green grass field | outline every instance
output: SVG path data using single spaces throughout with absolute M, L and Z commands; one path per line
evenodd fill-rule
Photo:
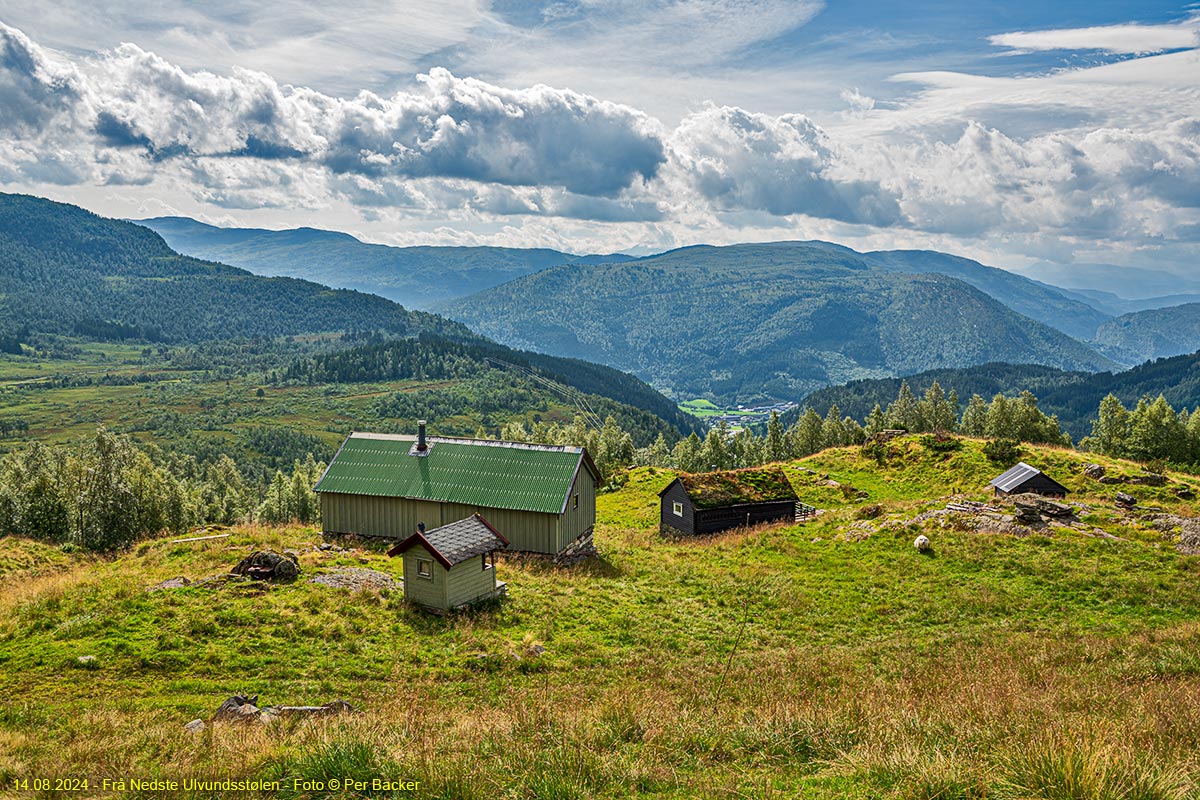
M 1103 486 L 1081 476 L 1083 453 L 1026 447 L 1025 458 L 1069 485 L 1089 524 L 1120 535 L 1115 541 L 1064 528 L 1023 538 L 908 521 L 952 496 L 987 499 L 986 481 L 996 473 L 974 441 L 949 454 L 931 452 L 914 439 L 898 441 L 884 466 L 853 448 L 827 451 L 786 467 L 802 499 L 826 511 L 809 524 L 766 527 L 695 541 L 662 541 L 657 534 L 657 493 L 673 476 L 661 470 L 634 469 L 621 489 L 601 496 L 596 538 L 601 558 L 566 569 L 509 557 L 499 565 L 511 595 L 500 605 L 443 619 L 410 609 L 399 593 L 351 592 L 304 582 L 325 569 L 363 566 L 400 576 L 400 565 L 376 548 L 334 555 L 307 550 L 320 532 L 303 528 L 234 527 L 229 539 L 183 544 L 149 540 L 112 559 L 86 558 L 33 542 L 0 539 L 0 784 L 10 796 L 67 797 L 70 792 L 12 790 L 13 781 L 28 778 L 124 778 L 279 779 L 287 797 L 580 798 L 1192 798 L 1200 786 L 1200 559 L 1179 554 L 1165 536 L 1112 506 L 1117 488 L 1186 516 L 1198 510 L 1165 488 Z M 215 725 L 196 735 L 182 729 L 236 691 L 260 694 L 261 704 L 317 704 L 344 697 L 361 710 L 350 716 L 249 727 Z M 288 586 L 144 591 L 158 581 L 181 575 L 194 579 L 223 572 L 254 548 L 301 548 L 302 579 Z M 293 781 L 334 778 L 418 780 L 416 791 L 304 789 Z M 873 534 L 861 535 L 862 507 L 876 504 Z M 934 541 L 931 554 L 918 555 L 911 541 L 922 530 Z M 1101 459 L 1111 472 L 1136 472 L 1135 465 Z M 827 484 L 829 478 L 867 492 L 867 499 Z M 170 797 L 210 797 L 212 792 L 179 790 Z M 1200 485 L 1193 476 L 1172 475 L 1172 484 Z
M 760 412 L 744 411 L 733 408 L 722 408 L 705 399 L 693 399 L 678 404 L 680 409 L 691 415 L 701 418 L 711 418 L 731 415 L 752 417 L 757 416 L 762 416 Z

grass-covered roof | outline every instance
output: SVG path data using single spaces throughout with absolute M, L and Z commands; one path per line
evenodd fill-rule
M 752 503 L 788 501 L 799 501 L 797 496 L 783 469 L 777 466 L 769 466 L 736 470 L 689 474 L 682 474 L 678 477 L 696 508 L 704 509 Z

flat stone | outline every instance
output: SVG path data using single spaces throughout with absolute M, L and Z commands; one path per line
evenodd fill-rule
M 204 721 L 198 718 L 188 723 L 183 727 L 185 731 L 193 734 L 198 733 L 204 730 L 206 726 Z

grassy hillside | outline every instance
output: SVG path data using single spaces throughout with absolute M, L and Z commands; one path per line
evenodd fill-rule
M 384 778 L 420 781 L 416 794 L 364 790 L 359 796 L 486 798 L 762 797 L 767 798 L 1189 798 L 1200 788 L 1200 713 L 1194 700 L 1200 688 L 1200 559 L 1182 554 L 1143 517 L 1114 510 L 1113 488 L 1083 478 L 1075 452 L 1026 448 L 1025 458 L 1069 485 L 1086 524 L 1026 536 L 971 532 L 953 515 L 913 519 L 953 495 L 986 499 L 985 481 L 996 472 L 973 441 L 951 454 L 936 453 L 914 439 L 896 442 L 884 466 L 854 449 L 828 451 L 788 467 L 801 497 L 826 511 L 809 525 L 768 527 L 697 541 L 660 541 L 656 492 L 673 478 L 664 471 L 635 470 L 621 490 L 599 498 L 598 560 L 569 569 L 504 558 L 499 567 L 511 595 L 502 605 L 442 620 L 407 608 L 398 592 L 355 592 L 304 582 L 316 574 L 363 566 L 399 577 L 400 565 L 373 548 L 343 553 L 312 550 L 318 532 L 299 528 L 234 528 L 229 539 L 185 544 L 152 540 L 113 560 L 83 560 L 24 541 L 0 540 L 0 665 L 8 690 L 0 701 L 0 780 L 26 776 L 282 779 L 281 797 L 342 796 L 335 792 L 294 789 L 293 779 Z M 263 704 L 321 703 L 343 696 L 361 710 L 357 715 L 252 728 L 218 725 L 193 736 L 182 727 L 240 689 L 259 694 Z M 216 575 L 258 547 L 299 548 L 303 580 L 289 586 L 145 590 L 165 578 Z M 1191 515 L 1200 509 L 1163 488 L 1124 487 L 1149 503 Z M 934 541 L 932 554 L 918 555 L 911 541 L 922 530 Z M 1172 481 L 1200 488 L 1194 476 L 1172 475 Z M 1103 460 L 1112 473 L 1135 467 Z
M 99 217 L 77 207 L 23 195 L 0 194 L 0 336 L 26 331 L 171 342 L 189 342 L 240 337 L 271 337 L 346 330 L 385 330 L 395 334 L 413 334 L 424 331 L 469 336 L 463 327 L 433 315 L 410 311 L 382 298 L 289 278 L 262 278 L 236 268 L 178 255 L 154 233 L 138 225 Z
M 1081 373 L 1033 365 L 987 364 L 968 368 L 927 371 L 905 378 L 914 392 L 921 394 L 936 380 L 946 392 L 955 390 L 964 404 L 973 393 L 989 399 L 998 393 L 1014 395 L 1028 389 L 1036 395 L 1041 409 L 1056 416 L 1076 441 L 1089 434 L 1101 400 L 1109 393 L 1116 395 L 1125 405 L 1132 407 L 1144 396 L 1155 397 L 1162 394 L 1175 409 L 1200 408 L 1200 352 L 1146 362 L 1123 372 Z M 896 397 L 902 378 L 857 381 L 816 391 L 804 401 L 823 415 L 833 403 L 845 414 L 864 420 L 876 403 L 885 408 Z M 786 424 L 798 418 L 798 411 L 783 415 Z
M 549 249 L 526 249 L 491 247 L 397 247 L 366 243 L 344 233 L 309 229 L 281 230 L 219 228 L 178 216 L 136 221 L 161 235 L 174 250 L 197 258 L 231 264 L 259 275 L 297 277 L 331 286 L 373 293 L 413 308 L 428 308 L 443 300 L 464 296 L 539 270 L 571 261 L 577 257 Z
M 906 374 L 937 367 L 965 366 L 999 360 L 1080 369 L 1102 369 L 1112 363 L 1063 333 L 1017 314 L 960 280 L 936 274 L 912 275 L 883 271 L 855 251 L 821 243 L 794 242 L 726 247 L 692 247 L 624 264 L 555 267 L 447 305 L 447 312 L 482 333 L 510 345 L 600 361 L 634 373 L 684 398 L 705 397 L 724 403 L 765 398 L 794 399 L 824 385 L 862 378 Z

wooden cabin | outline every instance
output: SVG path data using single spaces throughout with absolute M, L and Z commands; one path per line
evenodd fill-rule
M 420 523 L 416 532 L 389 550 L 388 556 L 403 556 L 405 599 L 435 611 L 448 611 L 499 595 L 506 590 L 506 585 L 496 580 L 495 553 L 508 545 L 508 541 L 480 515 L 476 514 L 429 531 Z
M 590 541 L 595 522 L 598 471 L 584 448 L 485 440 L 426 437 L 423 421 L 416 436 L 353 432 L 343 443 L 315 488 L 320 497 L 323 532 L 330 534 L 349 534 L 398 540 L 408 537 L 420 522 L 433 529 L 479 513 L 505 534 L 511 550 L 555 555 Z
M 1066 487 L 1037 469 L 1023 462 L 1019 463 L 989 482 L 994 487 L 996 496 L 1005 496 L 1024 493 L 1034 493 L 1048 497 L 1065 498 L 1068 491 Z
M 681 474 L 660 492 L 660 533 L 670 536 L 686 536 L 710 534 L 729 529 L 776 521 L 794 521 L 797 517 L 799 499 L 781 467 L 770 466 L 699 474 Z

